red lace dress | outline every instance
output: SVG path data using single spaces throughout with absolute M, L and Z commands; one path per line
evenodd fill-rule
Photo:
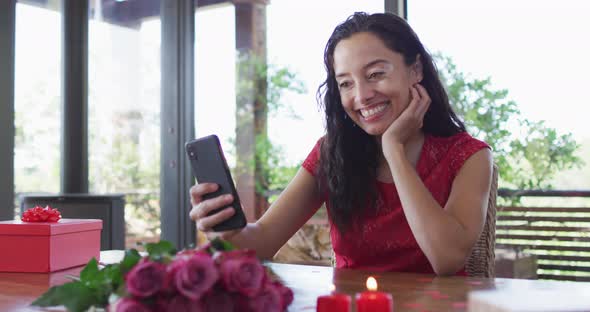
M 353 229 L 342 234 L 337 231 L 334 224 L 330 220 L 332 244 L 336 255 L 336 267 L 341 268 L 350 268 L 380 271 L 395 271 L 429 273 L 434 273 L 429 261 L 418 245 L 406 219 L 394 184 L 375 181 L 378 189 L 377 213 L 372 213 L 355 219 Z M 490 148 L 487 144 L 470 136 L 465 132 L 449 137 L 437 137 L 426 135 L 417 166 L 417 172 L 423 182 L 438 203 L 443 207 L 448 199 L 453 181 L 460 168 L 471 155 L 484 148 Z M 320 138 L 302 165 L 311 174 L 316 175 L 319 158 L 319 152 Z M 464 274 L 463 270 L 457 274 Z

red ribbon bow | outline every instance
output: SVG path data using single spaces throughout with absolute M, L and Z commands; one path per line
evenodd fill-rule
M 40 206 L 36 206 L 36 207 L 28 209 L 24 212 L 21 218 L 22 222 L 57 222 L 61 217 L 60 212 L 56 209 L 47 206 L 44 208 Z

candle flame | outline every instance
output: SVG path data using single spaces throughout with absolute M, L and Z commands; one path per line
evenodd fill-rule
M 366 285 L 367 289 L 371 291 L 376 291 L 378 288 L 377 282 L 375 278 L 371 276 L 367 278 Z

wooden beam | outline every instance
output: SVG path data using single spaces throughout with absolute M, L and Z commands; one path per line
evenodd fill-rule
M 240 198 L 245 210 L 246 218 L 251 222 L 259 218 L 268 206 L 265 196 L 256 188 L 266 184 L 266 178 L 264 174 L 263 166 L 256 157 L 256 140 L 267 140 L 267 111 L 266 94 L 267 88 L 266 75 L 261 76 L 256 67 L 260 65 L 266 66 L 266 1 L 253 1 L 234 1 L 235 13 L 236 49 L 239 53 L 237 78 L 236 121 L 236 133 L 237 187 Z

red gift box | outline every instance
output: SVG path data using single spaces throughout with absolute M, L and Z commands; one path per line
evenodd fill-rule
M 100 235 L 102 227 L 102 220 L 88 219 L 62 219 L 57 222 L 33 222 L 11 221 L 0 221 L 0 272 L 52 272 L 85 264 L 94 257 L 99 261 L 100 249 Z

